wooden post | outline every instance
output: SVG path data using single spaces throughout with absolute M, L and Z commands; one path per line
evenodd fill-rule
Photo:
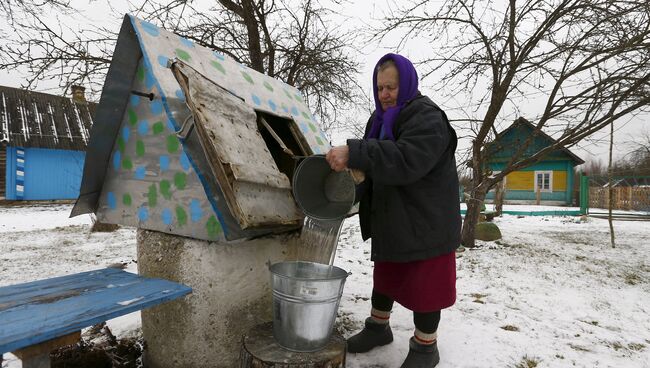
M 328 343 L 322 350 L 307 353 L 290 351 L 283 348 L 276 342 L 273 336 L 273 327 L 272 322 L 269 322 L 255 326 L 243 337 L 240 353 L 240 368 L 341 368 L 345 367 L 346 349 L 346 341 L 339 334 L 333 334 Z
M 632 210 L 633 208 L 633 189 L 630 185 L 628 188 L 628 195 L 627 210 Z
M 503 205 L 505 196 L 505 189 L 506 191 L 505 183 L 505 179 L 503 179 L 497 184 L 496 188 L 495 197 L 495 208 L 496 216 L 501 216 L 502 214 Z
M 78 331 L 73 333 L 50 340 L 15 351 L 12 353 L 22 360 L 22 368 L 50 368 L 50 353 L 51 351 L 60 347 L 77 343 L 80 339 L 80 331 Z
M 541 201 L 541 192 L 540 188 L 537 188 L 536 197 L 536 204 L 539 205 L 540 205 Z

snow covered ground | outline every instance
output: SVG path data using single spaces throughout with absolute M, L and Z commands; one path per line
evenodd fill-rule
M 540 212 L 545 211 L 578 211 L 581 209 L 578 207 L 556 206 L 542 205 L 537 206 L 535 205 L 515 205 L 503 204 L 503 210 L 508 211 L 536 211 Z M 486 203 L 486 210 L 493 211 L 495 207 L 493 203 Z M 466 203 L 461 203 L 461 210 L 466 210 Z
M 578 218 L 552 217 L 529 217 L 506 216 L 495 220 L 503 234 L 503 239 L 495 243 L 482 243 L 482 248 L 461 253 L 457 259 L 457 304 L 443 311 L 438 340 L 442 367 L 533 367 L 533 360 L 540 367 L 650 367 L 650 226 L 645 222 L 618 222 L 614 224 L 618 240 L 616 249 L 610 248 L 607 221 L 596 219 L 581 222 Z M 359 328 L 363 319 L 369 312 L 368 298 L 371 288 L 371 263 L 367 261 L 368 244 L 361 243 L 355 224 L 349 223 L 342 236 L 336 263 L 354 273 L 348 281 L 340 310 L 341 314 Z M 395 340 L 392 344 L 365 355 L 348 355 L 349 367 L 398 367 L 408 350 L 407 340 L 411 336 L 413 327 L 411 312 L 397 306 L 391 318 Z
M 581 220 L 573 217 L 519 217 L 506 215 L 494 220 L 504 235 L 498 242 L 480 243 L 480 248 L 457 254 L 458 303 L 443 312 L 439 331 L 440 367 L 650 367 L 650 225 L 646 222 L 615 222 L 617 248 L 610 248 L 607 221 L 598 219 Z M 90 233 L 90 218 L 86 216 L 67 219 L 71 205 L 0 207 L 0 286 L 99 268 L 116 263 L 125 263 L 129 271 L 136 272 L 134 229 L 122 228 L 113 233 Z M 368 261 L 370 245 L 361 241 L 356 217 L 347 220 L 341 234 L 335 264 L 351 272 L 341 302 L 337 326 L 346 336 L 360 329 L 370 309 L 369 297 L 372 286 L 372 262 Z M 411 313 L 397 304 L 390 319 L 396 341 L 366 354 L 348 354 L 348 367 L 398 367 L 406 355 L 413 328 Z M 136 334 L 140 324 L 138 312 L 112 321 L 108 324 L 118 336 Z M 17 368 L 21 364 L 11 355 L 6 353 L 2 368 Z M 530 211 L 534 206 L 509 206 L 508 209 Z

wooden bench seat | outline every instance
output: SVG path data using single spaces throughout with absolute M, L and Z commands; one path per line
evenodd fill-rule
M 190 288 L 181 284 L 160 279 L 146 278 L 118 269 L 109 268 L 20 284 L 0 287 L 0 355 L 6 352 L 18 352 L 16 355 L 23 360 L 23 366 L 30 366 L 30 361 L 49 359 L 49 350 L 58 346 L 52 346 L 52 342 L 58 339 L 69 344 L 70 336 L 78 336 L 80 329 L 117 317 L 181 297 L 191 292 Z M 44 349 L 35 349 L 34 345 L 43 345 Z M 29 348 L 30 354 L 22 354 Z M 39 358 L 39 350 L 47 350 L 41 353 Z

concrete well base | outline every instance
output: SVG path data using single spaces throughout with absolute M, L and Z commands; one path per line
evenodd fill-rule
M 142 311 L 142 325 L 144 337 L 147 345 L 144 358 L 146 366 L 154 368 L 167 367 L 236 367 L 242 336 L 255 325 L 272 320 L 272 301 L 267 262 L 272 263 L 295 259 L 295 251 L 298 244 L 298 232 L 276 235 L 230 244 L 215 243 L 146 230 L 138 230 L 137 241 L 138 271 L 142 276 L 163 278 L 193 287 L 193 293 L 180 300 L 170 302 Z

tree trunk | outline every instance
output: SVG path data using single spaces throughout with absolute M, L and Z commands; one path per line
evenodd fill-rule
M 496 214 L 494 214 L 498 217 L 502 215 L 503 204 L 505 195 L 505 179 L 504 179 L 497 184 L 495 194 L 495 210 Z
M 612 248 L 615 248 L 615 236 L 612 216 L 613 198 L 613 174 L 612 169 L 613 147 L 613 143 L 614 125 L 612 120 L 610 131 L 610 140 L 609 153 L 608 176 L 608 195 L 609 199 L 608 204 L 608 219 L 610 231 L 610 239 Z
M 244 23 L 247 29 L 249 53 L 251 62 L 251 67 L 261 73 L 264 73 L 264 62 L 260 43 L 261 41 L 258 25 L 258 20 L 255 15 L 255 4 L 250 0 L 244 0 L 241 4 L 243 11 L 243 17 Z
M 467 208 L 461 234 L 461 244 L 466 247 L 471 248 L 475 247 L 475 232 L 476 224 L 478 223 L 482 205 L 486 196 L 489 186 L 483 181 L 483 161 L 481 156 L 482 140 L 474 140 L 472 143 L 472 158 L 471 162 L 472 176 L 472 180 L 470 184 L 470 198 L 467 199 Z
M 461 240 L 464 247 L 471 248 L 475 247 L 475 230 L 481 210 L 481 205 L 485 199 L 486 193 L 484 190 L 475 188 L 471 192 L 471 196 L 467 201 L 467 209 L 462 229 Z
M 345 366 L 346 350 L 346 340 L 336 333 L 333 333 L 328 343 L 323 349 L 313 352 L 296 352 L 287 350 L 281 347 L 276 341 L 273 336 L 273 327 L 272 323 L 265 323 L 254 327 L 243 337 L 240 353 L 240 368 L 341 368 Z

